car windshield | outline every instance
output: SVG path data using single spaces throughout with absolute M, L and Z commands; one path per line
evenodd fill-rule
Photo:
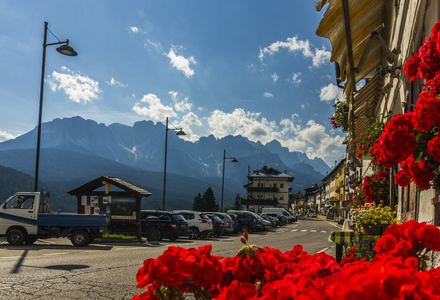
M 184 217 L 182 215 L 178 214 L 174 214 L 172 215 L 175 221 L 186 221 Z
M 203 214 L 200 214 L 200 217 L 201 219 L 210 220 L 210 219 L 207 215 Z
M 212 218 L 218 223 L 222 223 L 223 221 L 216 215 L 212 215 Z

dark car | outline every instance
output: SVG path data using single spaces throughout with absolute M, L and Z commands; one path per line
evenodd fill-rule
M 159 226 L 159 235 L 158 240 L 162 240 L 164 238 L 169 239 L 173 241 L 182 236 L 189 236 L 188 224 L 182 216 L 180 215 L 164 211 L 143 210 L 141 211 L 142 231 L 143 235 L 145 235 L 147 231 L 148 221 L 147 221 L 149 217 L 158 217 L 157 221 Z
M 237 214 L 230 212 L 226 213 L 231 217 L 232 221 L 233 233 L 238 233 L 236 232 L 240 231 L 240 225 L 237 219 Z
M 213 235 L 215 236 L 219 236 L 224 234 L 224 223 L 217 215 L 208 213 L 207 216 L 212 220 L 213 226 Z
M 259 221 L 253 214 L 242 212 L 234 212 L 237 216 L 237 220 L 239 224 L 240 231 L 244 231 L 245 230 L 249 232 L 258 231 L 262 230 L 263 226 Z

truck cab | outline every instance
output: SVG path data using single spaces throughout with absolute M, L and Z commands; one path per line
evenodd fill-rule
M 35 242 L 38 238 L 65 237 L 70 237 L 74 246 L 85 246 L 92 242 L 95 237 L 99 237 L 106 230 L 109 218 L 105 215 L 82 215 L 70 213 L 54 213 L 50 212 L 50 198 L 49 193 L 27 192 L 20 192 L 13 195 L 0 205 L 0 236 L 6 236 L 7 240 L 10 245 L 18 246 L 24 243 L 31 244 Z

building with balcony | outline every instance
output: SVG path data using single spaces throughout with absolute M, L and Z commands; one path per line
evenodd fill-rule
M 265 166 L 261 169 L 251 171 L 248 176 L 249 184 L 245 185 L 247 192 L 247 197 L 242 200 L 242 205 L 248 210 L 257 212 L 261 212 L 263 207 L 281 207 L 291 209 L 290 193 L 292 189 L 288 184 L 294 181 L 294 176 L 287 174 L 288 171 L 280 172 L 272 168 Z

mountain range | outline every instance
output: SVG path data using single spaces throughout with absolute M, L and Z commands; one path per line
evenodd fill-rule
M 123 125 L 118 123 L 107 125 L 78 117 L 53 120 L 42 124 L 39 180 L 49 185 L 68 191 L 102 175 L 114 176 L 150 191 L 153 195 L 144 200 L 143 208 L 156 208 L 162 205 L 165 147 L 165 133 L 168 132 L 167 153 L 166 194 L 167 208 L 190 208 L 194 198 L 198 193 L 202 193 L 210 186 L 213 190 L 217 201 L 220 202 L 222 183 L 224 150 L 226 150 L 224 192 L 224 205 L 232 204 L 236 194 L 245 195 L 246 191 L 243 186 L 247 183 L 248 170 L 260 169 L 265 165 L 295 176 L 295 180 L 290 184 L 292 192 L 301 191 L 308 187 L 318 184 L 330 169 L 321 158 L 309 159 L 306 154 L 299 152 L 292 152 L 275 140 L 265 145 L 258 142 L 253 142 L 242 136 L 228 136 L 218 139 L 213 136 L 203 137 L 193 143 L 179 138 L 173 130 L 166 130 L 165 125 L 148 121 L 137 122 L 132 126 Z M 36 128 L 29 132 L 11 140 L 0 143 L 0 165 L 34 176 L 37 132 Z M 235 157 L 239 163 L 234 163 L 227 157 Z

